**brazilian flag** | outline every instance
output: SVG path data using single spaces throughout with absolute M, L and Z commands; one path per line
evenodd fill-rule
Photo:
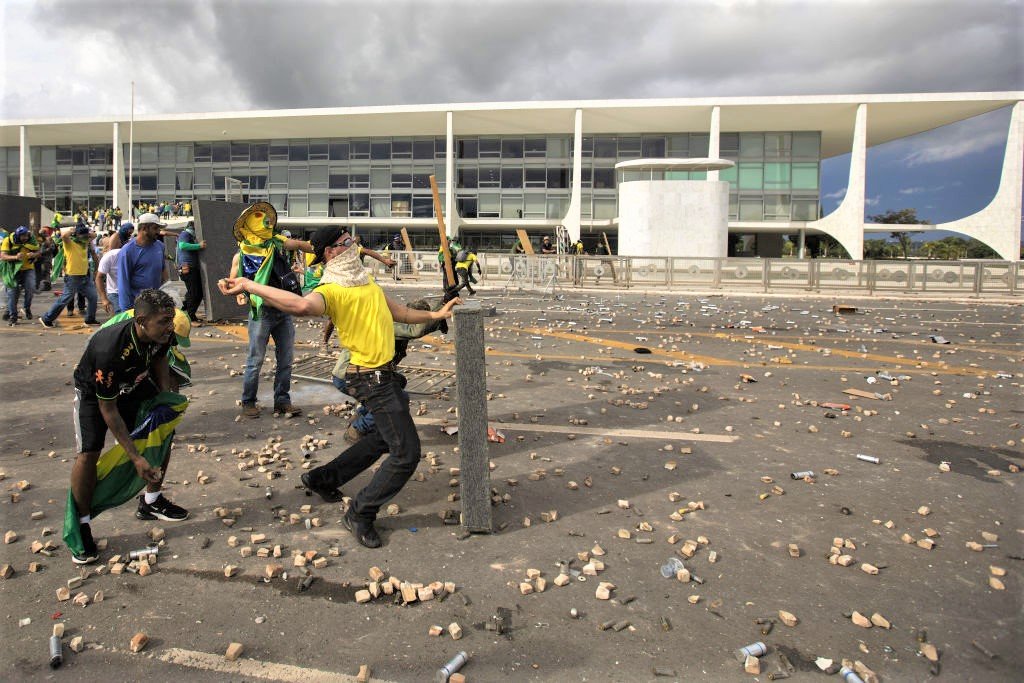
M 170 392 L 163 392 L 141 404 L 136 420 L 136 427 L 131 432 L 131 437 L 138 452 L 153 467 L 162 467 L 169 453 L 175 430 L 182 419 L 188 403 L 185 396 Z M 93 518 L 108 509 L 119 506 L 133 498 L 145 487 L 146 483 L 137 473 L 134 465 L 121 445 L 116 443 L 99 457 L 97 464 L 97 480 L 89 513 Z M 81 554 L 84 550 L 80 533 L 79 519 L 84 513 L 77 510 L 72 493 L 69 488 L 66 505 L 63 535 L 64 542 L 73 553 Z
M 239 255 L 237 276 L 246 277 L 260 285 L 268 285 L 273 271 L 273 262 L 278 250 L 283 249 L 283 243 L 286 238 L 278 232 L 266 240 L 256 241 L 243 240 L 239 242 Z M 248 294 L 250 313 L 252 320 L 259 320 L 263 305 L 263 298 L 254 294 Z

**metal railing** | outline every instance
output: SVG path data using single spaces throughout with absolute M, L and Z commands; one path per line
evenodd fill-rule
M 689 289 L 715 289 L 745 291 L 842 291 L 870 295 L 877 293 L 995 294 L 1018 295 L 1024 290 L 1024 270 L 1020 263 L 1007 261 L 863 260 L 760 258 L 712 258 L 540 255 L 527 256 L 484 252 L 477 255 L 484 273 L 475 275 L 482 284 L 503 286 L 507 289 L 537 290 L 561 288 L 644 289 L 684 290 Z M 441 269 L 436 252 L 401 252 L 401 279 L 415 281 L 441 280 Z M 393 277 L 375 261 L 366 259 L 378 280 Z

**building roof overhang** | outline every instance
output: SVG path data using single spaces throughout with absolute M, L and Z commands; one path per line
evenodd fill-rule
M 821 157 L 826 158 L 849 152 L 857 105 L 868 104 L 868 146 L 872 146 L 937 128 L 1011 105 L 1024 98 L 1024 92 L 1006 92 L 705 98 L 476 103 L 277 110 L 136 116 L 134 123 L 135 142 L 199 141 L 392 136 L 445 136 L 447 112 L 452 112 L 455 136 L 572 134 L 576 109 L 582 110 L 584 135 L 709 131 L 712 109 L 719 106 L 721 132 L 783 131 L 822 131 Z M 0 146 L 19 146 L 19 127 L 27 126 L 29 145 L 110 144 L 113 122 L 128 123 L 128 116 L 89 119 L 41 119 L 0 121 Z M 121 130 L 121 141 L 128 141 L 127 124 Z

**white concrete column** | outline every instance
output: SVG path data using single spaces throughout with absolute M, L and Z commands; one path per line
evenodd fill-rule
M 798 233 L 798 251 L 797 255 L 800 260 L 804 259 L 805 257 L 806 244 L 805 240 L 806 236 L 806 232 L 804 229 L 800 229 Z
M 714 106 L 712 109 L 710 123 L 709 151 L 708 158 L 716 159 L 720 157 L 720 106 Z M 707 172 L 707 178 L 710 182 L 719 180 L 719 171 L 716 170 Z
M 818 220 L 808 223 L 807 227 L 815 228 L 832 236 L 846 249 L 852 259 L 860 261 L 863 257 L 865 195 L 867 104 L 861 104 L 857 107 L 854 124 L 849 175 L 845 197 L 835 211 Z
M 30 145 L 29 143 L 27 127 L 23 125 L 19 127 L 19 195 L 29 197 L 33 197 L 37 196 L 34 185 L 31 161 Z
M 123 147 L 120 135 L 120 126 L 119 122 L 113 122 L 113 205 L 119 207 L 128 215 L 128 196 L 127 187 L 125 179 L 125 168 L 123 154 Z
M 444 204 L 447 235 L 452 237 L 458 234 L 461 222 L 461 218 L 458 214 L 455 201 L 455 146 L 453 120 L 453 112 L 449 111 L 446 114 L 446 147 L 445 170 L 446 175 Z
M 953 222 L 935 225 L 933 229 L 954 231 L 982 241 L 993 249 L 1004 259 L 1011 261 L 1020 261 L 1020 229 L 1022 217 L 1022 188 L 1024 184 L 1024 102 L 1019 101 L 1013 105 L 999 186 L 991 202 L 979 212 Z
M 570 202 L 567 213 L 563 220 L 563 224 L 566 228 L 570 238 L 574 243 L 581 235 L 581 206 L 582 184 L 582 126 L 583 114 L 582 109 L 576 109 L 574 117 L 574 140 L 573 169 Z

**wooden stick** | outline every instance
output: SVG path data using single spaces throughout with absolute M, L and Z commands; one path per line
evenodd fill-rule
M 519 228 L 516 232 L 526 255 L 534 255 L 534 251 L 531 243 L 525 229 Z
M 602 232 L 602 236 L 606 249 L 606 251 L 610 258 L 612 253 L 611 251 L 609 242 L 606 233 Z M 608 263 L 613 279 L 613 283 L 617 283 L 617 278 L 613 262 L 610 259 Z
M 406 227 L 402 227 L 400 231 L 402 237 L 404 242 L 406 252 L 412 252 L 413 250 L 409 236 Z
M 434 208 L 437 221 L 445 271 L 447 276 L 448 287 L 454 286 L 456 283 L 450 255 L 449 246 L 436 177 L 430 174 L 429 179 L 433 195 Z

